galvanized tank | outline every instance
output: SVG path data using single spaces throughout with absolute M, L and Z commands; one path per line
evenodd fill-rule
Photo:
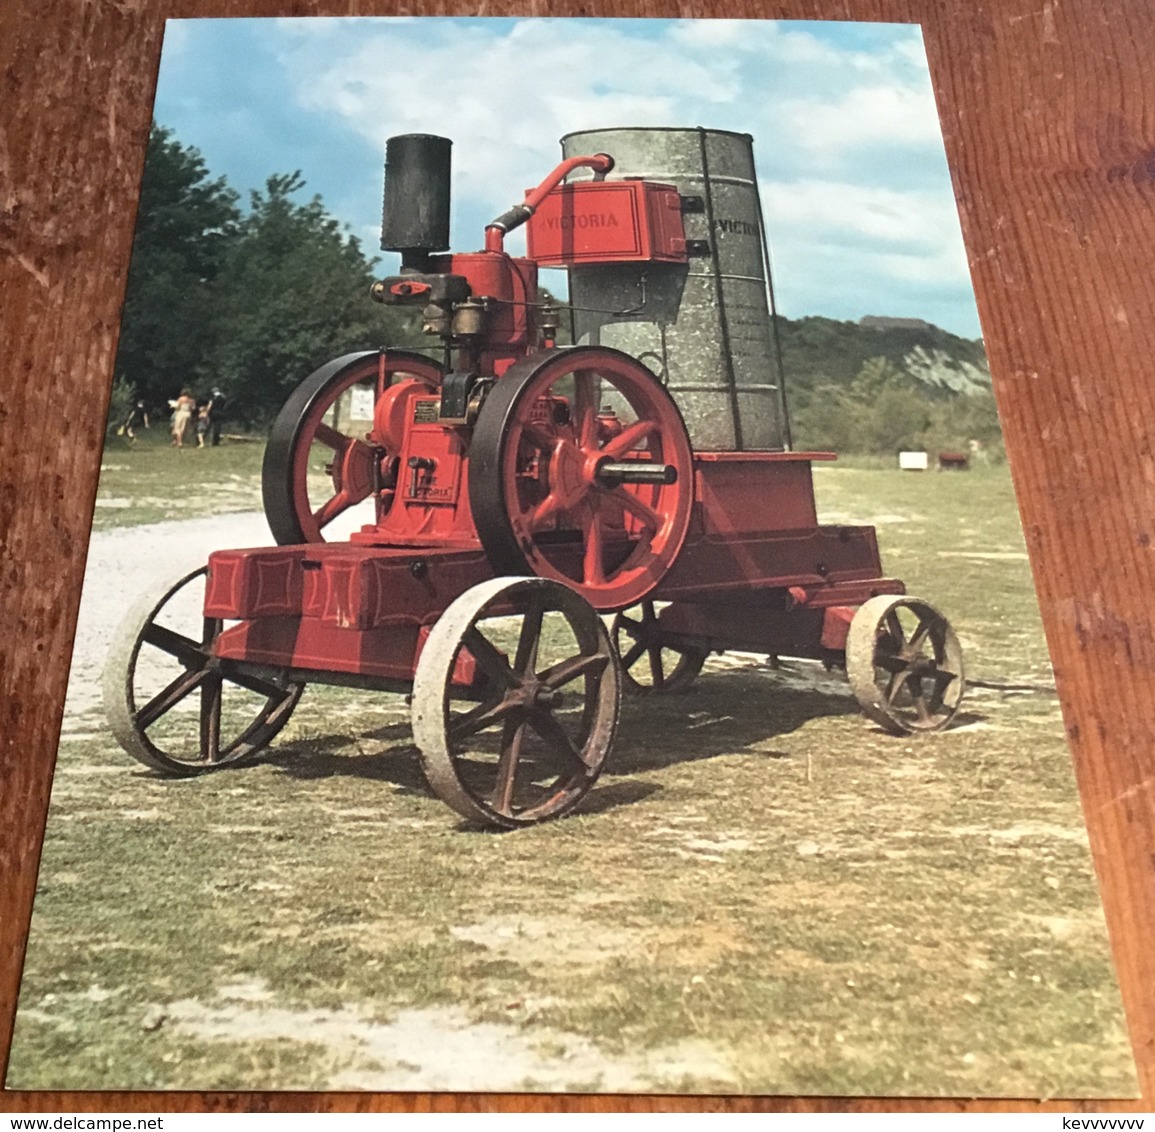
M 762 217 L 750 135 L 699 128 L 620 128 L 569 133 L 561 141 L 564 157 L 603 152 L 614 156 L 616 166 L 607 179 L 639 178 L 674 184 L 684 198 L 697 198 L 683 214 L 687 240 L 697 242 L 688 264 L 619 264 L 570 268 L 570 289 L 576 342 L 616 347 L 638 358 L 658 372 L 682 410 L 695 450 L 775 450 L 789 447 L 789 434 L 778 350 L 772 320 Z M 570 180 L 590 179 L 590 170 L 577 170 Z

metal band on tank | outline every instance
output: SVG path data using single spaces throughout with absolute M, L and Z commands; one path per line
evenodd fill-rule
M 733 423 L 735 447 L 738 451 L 744 449 L 735 370 L 731 348 L 731 342 L 717 241 L 717 233 L 714 222 L 714 207 L 706 140 L 706 130 L 699 126 L 697 130 L 703 174 L 703 196 L 714 276 L 718 283 L 718 311 L 729 398 Z
M 785 450 L 789 451 L 793 449 L 792 434 L 786 392 L 784 359 L 782 347 L 779 318 L 777 313 L 769 251 L 769 239 L 765 223 L 757 175 L 757 168 L 755 163 L 753 183 L 753 191 L 756 204 L 765 274 L 765 281 L 778 374 L 778 401 L 784 437 Z M 751 155 L 753 145 L 751 140 Z

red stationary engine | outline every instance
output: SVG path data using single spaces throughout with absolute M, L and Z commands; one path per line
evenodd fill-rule
M 254 754 L 282 727 L 308 682 L 412 692 L 414 734 L 433 790 L 467 818 L 512 827 L 567 813 L 592 786 L 612 745 L 620 690 L 670 692 L 689 686 L 711 650 L 737 649 L 844 663 L 866 715 L 893 731 L 935 730 L 948 724 L 964 691 L 959 643 L 943 616 L 882 575 L 873 528 L 818 525 L 810 468 L 833 454 L 792 452 L 774 341 L 764 235 L 748 136 L 716 131 L 621 131 L 569 136 L 562 145 L 606 142 L 568 155 L 538 187 L 487 226 L 481 252 L 448 254 L 449 141 L 420 134 L 389 139 L 382 247 L 402 253 L 401 271 L 371 289 L 382 304 L 418 306 L 436 357 L 395 349 L 348 354 L 318 369 L 291 396 L 273 427 L 264 466 L 264 504 L 277 547 L 214 553 L 207 567 L 146 602 L 129 619 L 105 680 L 112 729 L 131 755 L 168 773 L 192 774 Z M 559 307 L 538 287 L 538 266 L 568 268 L 575 346 L 557 345 Z M 203 576 L 202 633 L 164 626 L 164 609 Z M 200 696 L 199 726 L 185 746 L 167 734 L 175 708 L 194 693 Z M 528 223 L 527 257 L 506 254 L 505 233 Z M 176 673 L 151 677 L 142 657 L 152 651 Z M 226 691 L 248 697 L 241 716 L 223 706 Z M 616 613 L 610 633 L 599 614 Z

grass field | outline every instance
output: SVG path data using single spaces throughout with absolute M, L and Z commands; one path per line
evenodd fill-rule
M 259 510 L 261 506 L 260 472 L 264 449 L 263 437 L 223 442 L 219 447 L 198 448 L 194 445 L 180 449 L 171 447 L 167 429 L 155 427 L 139 431 L 135 442 L 115 436 L 106 443 L 93 519 L 93 531 L 241 511 Z
M 856 1094 L 1129 1095 L 1135 1082 L 1075 788 L 1007 471 L 911 475 L 876 466 L 834 466 L 815 471 L 822 517 L 876 523 L 887 569 L 952 617 L 976 681 L 953 731 L 909 740 L 882 734 L 859 715 L 842 676 L 799 661 L 771 671 L 758 656 L 715 656 L 688 694 L 628 701 L 609 768 L 576 817 L 508 835 L 469 831 L 423 785 L 402 698 L 312 687 L 263 764 L 189 781 L 162 781 L 137 768 L 113 744 L 95 713 L 68 719 L 62 741 L 8 1084 L 17 1088 L 288 1088 L 662 1090 Z M 258 499 L 259 444 L 180 453 L 148 442 L 106 454 L 97 526 L 253 507 Z

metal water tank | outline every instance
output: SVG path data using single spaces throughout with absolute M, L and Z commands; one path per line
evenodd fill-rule
M 607 180 L 637 178 L 674 184 L 683 197 L 684 225 L 692 256 L 687 264 L 631 263 L 570 267 L 570 297 L 575 309 L 575 341 L 615 347 L 638 358 L 658 373 L 680 407 L 697 450 L 771 450 L 789 448 L 789 432 L 772 308 L 763 223 L 750 135 L 702 128 L 617 128 L 570 133 L 561 139 L 564 157 L 601 152 L 612 155 L 616 165 Z M 570 181 L 590 179 L 590 170 L 577 170 Z

